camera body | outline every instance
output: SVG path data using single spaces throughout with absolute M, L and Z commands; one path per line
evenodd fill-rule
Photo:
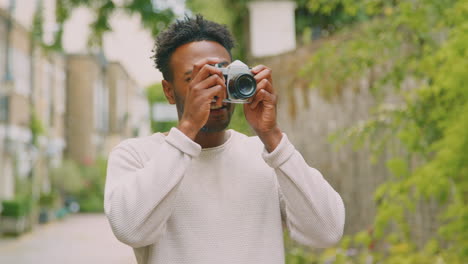
M 222 67 L 219 63 L 214 65 L 221 70 L 224 77 L 227 91 L 227 97 L 223 102 L 234 103 L 248 103 L 249 98 L 250 98 L 255 94 L 256 90 L 256 81 L 253 76 L 249 67 L 245 64 L 238 60 L 236 60 L 226 67 Z

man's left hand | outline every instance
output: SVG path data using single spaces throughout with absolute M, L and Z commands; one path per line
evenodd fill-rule
M 250 103 L 244 105 L 244 112 L 247 120 L 266 147 L 267 151 L 272 152 L 280 142 L 282 137 L 282 134 L 280 130 L 277 126 L 276 117 L 277 119 L 277 112 L 276 108 L 277 104 L 277 96 L 273 89 L 272 80 L 272 70 L 263 65 L 258 65 L 251 70 L 257 83 L 257 90 Z

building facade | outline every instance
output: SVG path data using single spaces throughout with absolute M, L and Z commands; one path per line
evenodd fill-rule
M 285 0 L 254 0 L 249 2 L 248 6 L 249 10 L 249 16 L 250 26 L 249 30 L 250 36 L 250 43 L 251 53 L 254 58 L 273 56 L 295 50 L 296 46 L 295 21 L 295 11 L 296 5 L 295 1 Z
M 50 191 L 50 180 L 48 176 L 51 169 L 55 168 L 60 166 L 64 157 L 63 153 L 66 145 L 65 138 L 65 117 L 66 95 L 66 59 L 63 54 L 55 53 L 45 53 L 40 49 L 35 49 L 34 60 L 33 88 L 32 97 L 32 109 L 31 118 L 41 127 L 34 140 L 36 152 L 36 161 L 34 164 L 34 169 L 36 181 L 40 185 L 40 191 L 47 193 Z
M 108 108 L 109 89 L 105 78 L 107 63 L 104 59 L 91 55 L 77 55 L 67 55 L 67 85 L 66 128 L 66 138 L 67 144 L 66 153 L 67 157 L 81 164 L 92 164 L 100 154 L 99 151 L 103 149 L 105 142 L 105 137 L 109 131 Z
M 34 196 L 38 196 L 40 192 L 47 192 L 50 187 L 48 176 L 49 168 L 58 166 L 61 162 L 65 145 L 64 135 L 65 99 L 65 55 L 55 52 L 44 52 L 39 46 L 32 43 L 29 30 L 16 21 L 6 10 L 0 8 L 0 35 L 9 37 L 0 38 L 0 95 L 0 199 L 13 199 L 15 195 L 15 184 L 19 181 L 33 181 L 32 191 Z
M 99 157 L 106 158 L 111 149 L 122 140 L 129 137 L 146 135 L 150 133 L 149 107 L 143 90 L 120 63 L 107 61 L 103 54 L 83 54 L 67 55 L 61 52 L 46 49 L 32 41 L 30 27 L 23 22 L 18 22 L 18 17 L 12 9 L 8 10 L 8 2 L 2 1 L 0 5 L 0 201 L 17 198 L 20 182 L 27 182 L 30 187 L 25 191 L 37 200 L 41 193 L 48 193 L 51 189 L 50 173 L 53 168 L 60 166 L 65 158 L 73 160 L 80 164 L 91 164 Z
M 107 138 L 107 142 L 106 150 L 108 150 L 125 138 L 131 137 L 132 133 L 129 119 L 130 111 L 129 107 L 131 104 L 131 96 L 136 88 L 133 81 L 120 63 L 115 62 L 108 64 L 107 81 L 109 88 L 109 133 Z
M 145 133 L 149 134 L 149 129 L 144 125 L 149 123 L 147 103 L 143 93 L 139 87 L 123 66 L 117 62 L 109 62 L 101 55 L 92 55 L 77 54 L 67 56 L 67 109 L 66 126 L 67 156 L 81 164 L 91 164 L 100 157 L 106 158 L 113 147 L 126 138 L 140 135 Z M 136 109 L 136 104 L 143 104 L 143 108 Z
M 148 101 L 143 90 L 120 63 L 116 62 L 109 63 L 107 75 L 109 88 L 109 129 L 108 144 L 107 151 L 126 138 L 148 135 L 151 133 Z
M 16 178 L 26 178 L 31 170 L 31 157 L 32 149 L 31 144 L 32 134 L 29 128 L 30 118 L 31 83 L 30 72 L 31 68 L 30 49 L 30 44 L 27 30 L 20 25 L 10 16 L 12 12 L 0 9 L 0 35 L 5 37 L 0 38 L 0 71 L 1 75 L 0 84 L 0 176 L 0 199 L 9 199 L 14 198 Z

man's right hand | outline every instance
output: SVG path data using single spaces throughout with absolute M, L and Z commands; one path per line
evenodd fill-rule
M 186 92 L 184 104 L 184 111 L 178 126 L 177 128 L 191 139 L 194 140 L 199 131 L 207 122 L 209 117 L 211 105 L 214 99 L 216 98 L 216 106 L 221 106 L 225 98 L 226 100 L 226 90 L 225 81 L 221 70 L 211 65 L 222 62 L 217 58 L 207 58 L 195 63 L 193 68 Z

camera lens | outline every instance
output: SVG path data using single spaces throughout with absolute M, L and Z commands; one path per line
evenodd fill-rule
M 252 75 L 247 74 L 243 74 L 241 75 L 236 77 L 232 88 L 230 91 L 232 95 L 239 99 L 244 99 L 252 97 L 255 93 L 256 89 L 256 82 Z

